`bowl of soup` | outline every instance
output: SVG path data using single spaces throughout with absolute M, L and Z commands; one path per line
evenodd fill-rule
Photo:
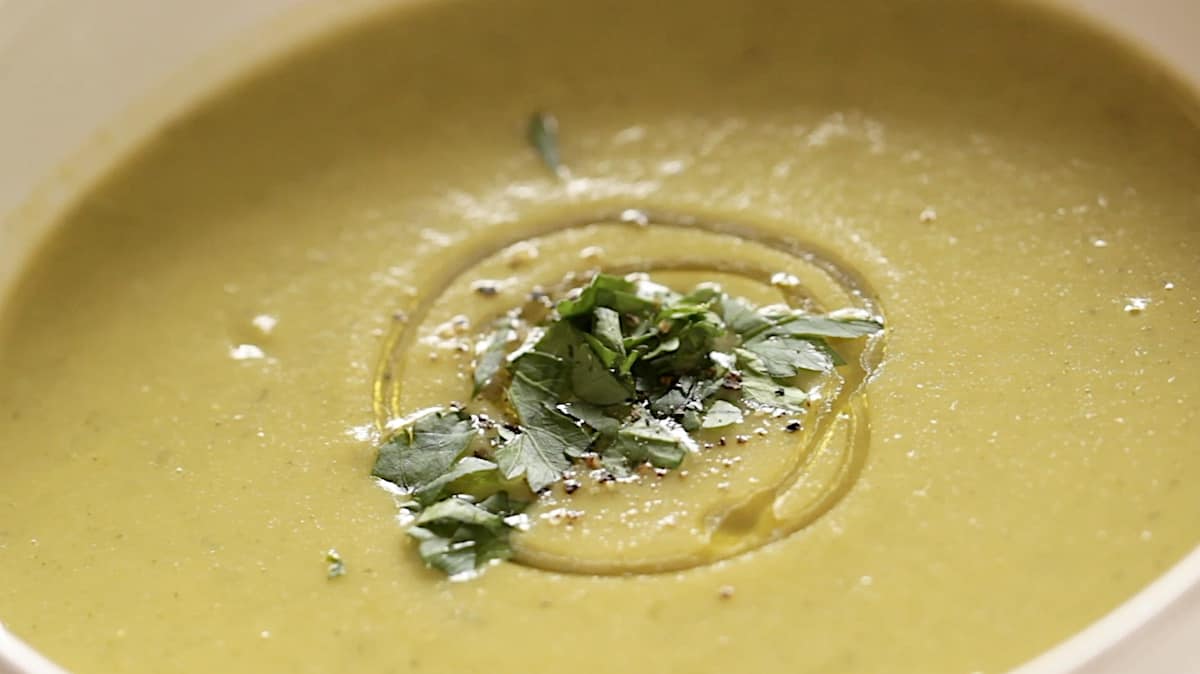
M 1188 638 L 1200 628 L 1200 364 L 1195 355 L 1200 307 L 1200 54 L 1190 42 L 1198 11 L 1189 2 L 681 1 L 409 0 L 395 2 L 122 4 L 18 3 L 0 8 L 1 77 L 0 238 L 0 672 L 551 670 L 1082 674 L 1194 671 L 1200 655 Z M 567 323 L 574 338 L 553 404 L 524 408 L 522 359 Z M 483 474 L 515 504 L 494 507 L 479 492 Z M 614 436 L 579 406 L 600 402 Z M 627 388 L 614 398 L 596 388 L 611 378 Z

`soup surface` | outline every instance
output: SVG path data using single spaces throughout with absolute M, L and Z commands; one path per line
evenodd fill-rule
M 1084 30 L 1032 9 L 985 2 L 468 1 L 409 3 L 301 50 L 226 90 L 160 132 L 79 199 L 6 302 L 0 338 L 0 616 L 14 632 L 75 672 L 356 671 L 805 672 L 827 674 L 959 674 L 1003 672 L 1058 642 L 1126 599 L 1200 542 L 1200 362 L 1200 139 L 1195 106 L 1152 69 Z M 769 438 L 694 456 L 693 478 L 620 486 L 607 501 L 584 489 L 589 517 L 556 528 L 540 515 L 575 502 L 561 493 L 535 509 L 525 544 L 566 562 L 500 564 L 471 582 L 452 582 L 424 568 L 397 518 L 396 499 L 370 478 L 379 423 L 390 414 L 463 396 L 462 356 L 441 352 L 436 327 L 461 313 L 474 325 L 515 302 L 543 274 L 713 257 L 781 268 L 788 245 L 803 264 L 828 262 L 846 275 L 803 277 L 838 306 L 850 280 L 887 315 L 886 342 L 860 400 L 864 459 L 842 493 L 796 531 L 727 558 L 657 573 L 588 573 L 586 560 L 621 561 L 628 545 L 651 553 L 694 549 L 697 521 L 661 526 L 693 500 L 748 490 L 791 450 Z M 525 142 L 524 126 L 535 109 L 557 115 L 568 176 L 552 176 Z M 504 293 L 483 299 L 461 289 L 513 243 L 532 264 L 508 270 Z M 374 404 L 379 360 L 405 363 L 395 410 Z M 409 349 L 389 353 L 388 338 L 421 306 Z M 611 222 L 631 207 L 662 218 L 640 229 Z M 338 549 L 347 574 L 327 579 L 325 553 Z

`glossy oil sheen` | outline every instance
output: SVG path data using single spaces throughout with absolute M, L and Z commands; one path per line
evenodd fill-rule
M 1188 103 L 1157 74 L 1104 41 L 1042 14 L 988 2 L 516 2 L 438 2 L 412 6 L 322 43 L 229 91 L 169 128 L 78 201 L 4 309 L 0 367 L 0 616 L 18 634 L 77 672 L 270 671 L 782 671 L 830 674 L 1001 672 L 1047 648 L 1130 596 L 1200 541 L 1198 320 L 1200 316 L 1200 136 Z M 371 381 L 394 310 L 422 292 L 430 265 L 454 269 L 530 223 L 566 222 L 630 205 L 747 224 L 764 234 L 814 242 L 870 283 L 890 321 L 886 357 L 869 389 L 871 444 L 861 476 L 837 506 L 800 533 L 741 557 L 675 574 L 598 578 L 503 565 L 473 583 L 452 584 L 422 569 L 396 521 L 394 501 L 367 478 L 375 451 L 360 435 L 373 421 Z M 550 177 L 523 141 L 524 122 L 535 108 L 558 115 L 570 181 Z M 410 371 L 409 395 L 446 390 L 444 376 Z M 349 574 L 329 582 L 323 555 L 339 549 Z M 231 359 L 239 344 L 258 346 L 264 359 Z M 267 334 L 252 321 L 263 314 L 279 321 Z

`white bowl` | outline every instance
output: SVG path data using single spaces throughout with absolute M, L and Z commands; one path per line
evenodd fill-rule
M 337 3 L 308 0 L 111 0 L 99 3 L 70 0 L 0 0 L 0 173 L 0 289 L 10 284 L 41 233 L 33 223 L 48 222 L 64 201 L 104 169 L 105 160 L 140 141 L 136 129 L 148 130 L 192 102 L 201 92 L 309 36 L 401 0 L 341 0 Z M 1180 674 L 1200 672 L 1200 645 L 1193 643 L 1200 634 L 1200 546 L 1159 579 L 1098 622 L 1011 674 Z M 1054 4 L 1116 34 L 1167 65 L 1196 90 L 1200 90 L 1200 0 L 1052 0 Z M 50 674 L 62 671 L 0 627 L 0 674 Z

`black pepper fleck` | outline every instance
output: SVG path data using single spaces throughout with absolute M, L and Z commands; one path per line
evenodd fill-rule
M 496 296 L 500 291 L 499 283 L 492 281 L 476 281 L 472 286 L 473 291 L 481 296 L 490 297 Z

